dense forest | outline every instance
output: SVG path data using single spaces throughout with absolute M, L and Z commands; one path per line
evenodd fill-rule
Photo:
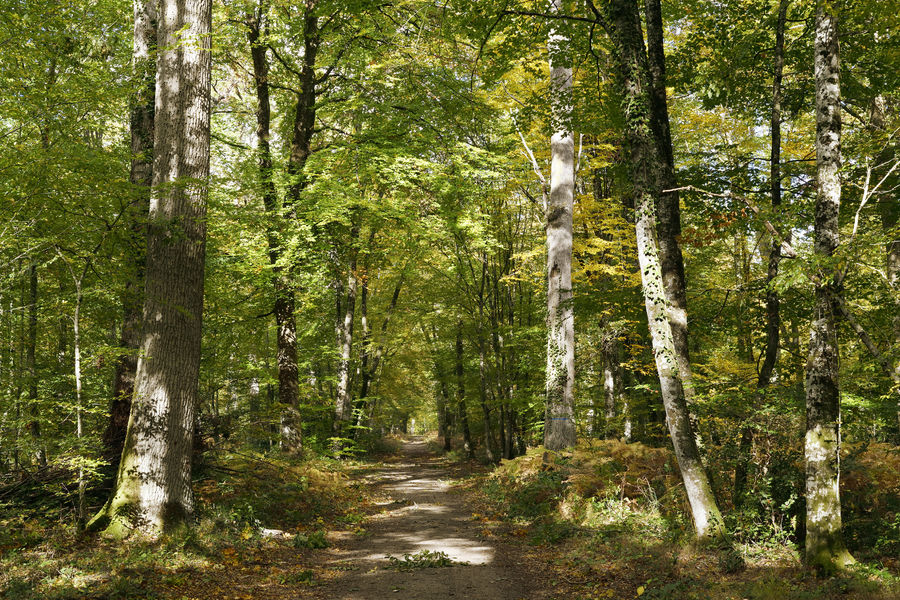
M 481 478 L 469 491 L 517 524 L 529 502 L 547 509 L 535 522 L 550 547 L 588 537 L 590 510 L 618 511 L 657 510 L 660 540 L 716 556 L 721 574 L 748 573 L 776 555 L 807 591 L 742 591 L 737 597 L 825 597 L 829 580 L 889 599 L 900 575 L 900 3 L 893 0 L 296 0 L 0 0 L 0 565 L 0 596 L 24 598 L 195 597 L 184 587 L 171 597 L 148 576 L 71 583 L 83 556 L 113 551 L 124 537 L 151 554 L 187 538 L 220 558 L 274 530 L 313 553 L 319 528 L 355 500 L 352 471 L 412 436 L 426 436 L 435 454 Z M 654 592 L 648 582 L 615 597 L 727 598 L 674 587 Z M 272 494 L 263 510 L 264 483 L 238 504 L 242 482 L 265 466 Z M 214 543 L 201 536 L 208 521 L 222 526 Z M 573 554 L 592 555 L 586 542 Z

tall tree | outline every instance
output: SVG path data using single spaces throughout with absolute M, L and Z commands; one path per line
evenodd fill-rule
M 659 128 L 654 126 L 651 76 L 636 0 L 606 0 L 602 5 L 602 12 L 590 4 L 611 38 L 619 75 L 636 211 L 635 228 L 645 305 L 667 423 L 691 508 L 697 537 L 714 537 L 723 534 L 723 523 L 708 476 L 701 461 L 681 383 L 677 355 L 667 310 L 668 302 L 664 284 L 657 239 L 656 206 L 668 180 L 665 170 L 666 158 L 660 155 Z
M 267 17 L 267 3 L 262 0 L 254 12 L 246 16 L 247 35 L 250 46 L 257 103 L 257 138 L 258 166 L 264 208 L 267 214 L 266 237 L 275 298 L 273 310 L 276 322 L 276 366 L 278 373 L 278 396 L 282 411 L 282 447 L 289 452 L 297 452 L 302 446 L 299 418 L 299 372 L 297 362 L 297 339 L 295 311 L 295 294 L 291 277 L 292 268 L 285 256 L 285 221 L 294 217 L 293 199 L 289 197 L 281 205 L 273 177 L 273 165 L 270 142 L 271 110 L 269 88 L 269 67 L 267 53 L 268 49 L 263 38 Z
M 462 320 L 458 320 L 456 331 L 455 354 L 455 367 L 457 383 L 457 408 L 458 414 L 457 418 L 463 437 L 463 447 L 468 458 L 474 458 L 474 446 L 472 442 L 468 418 L 468 412 L 465 397 L 464 358 L 463 333 L 463 325 Z
M 550 67 L 551 139 L 551 169 L 549 198 L 546 209 L 547 261 L 547 320 L 546 411 L 544 434 L 544 445 L 550 450 L 559 450 L 575 445 L 574 396 L 574 316 L 572 302 L 572 234 L 575 166 L 574 137 L 571 129 L 572 97 L 572 70 L 569 56 L 568 37 L 559 25 L 550 30 L 548 45 Z M 553 0 L 552 9 L 555 14 L 563 14 L 562 0 Z
M 781 205 L 782 196 L 781 173 L 781 136 L 785 30 L 787 11 L 790 0 L 779 0 L 775 32 L 775 44 L 773 52 L 773 73 L 770 133 L 771 138 L 769 184 L 770 200 L 773 211 L 778 211 Z M 779 294 L 773 287 L 781 259 L 781 241 L 772 237 L 766 277 L 766 340 L 763 360 L 757 379 L 757 388 L 761 393 L 769 386 L 772 380 L 779 353 L 781 320 Z M 753 437 L 753 430 L 749 425 L 745 425 L 741 432 L 738 463 L 735 470 L 733 502 L 738 506 L 742 503 L 747 477 L 747 468 L 749 463 Z
M 651 124 L 662 165 L 662 189 L 656 202 L 657 214 L 657 236 L 664 287 L 667 299 L 667 314 L 671 326 L 681 384 L 686 401 L 691 405 L 694 395 L 693 378 L 689 355 L 687 300 L 684 261 L 679 241 L 681 234 L 680 202 L 676 179 L 666 92 L 666 75 L 662 17 L 660 0 L 645 0 L 647 51 L 650 80 Z
M 815 301 L 806 376 L 806 423 L 805 446 L 806 472 L 806 562 L 830 573 L 855 562 L 843 543 L 839 486 L 840 468 L 840 422 L 839 355 L 836 320 L 840 307 L 839 269 L 833 265 L 833 258 L 839 244 L 839 211 L 841 196 L 840 168 L 841 161 L 840 63 L 838 25 L 835 3 L 830 0 L 819 0 L 816 9 L 814 57 L 815 81 L 816 147 L 817 186 L 816 191 L 814 249 L 816 264 L 823 266 L 816 280 Z
M 125 444 L 112 497 L 93 521 L 95 528 L 105 524 L 109 535 L 121 536 L 136 528 L 153 534 L 187 523 L 194 509 L 191 481 L 191 466 L 200 358 L 206 226 L 205 220 L 210 154 L 210 56 L 211 2 L 207 0 L 162 0 L 160 5 L 155 120 L 153 182 L 148 229 L 145 296 L 141 350 L 136 372 L 135 391 Z
M 146 238 L 145 224 L 149 210 L 152 177 L 156 62 L 155 57 L 156 48 L 157 0 L 134 0 L 133 7 L 132 76 L 138 85 L 131 101 L 130 123 L 131 162 L 129 180 L 133 187 L 133 197 L 126 210 L 127 218 L 126 246 L 130 256 L 125 262 L 125 284 L 121 299 L 122 309 L 122 323 L 119 343 L 122 352 L 116 364 L 109 421 L 104 434 L 105 451 L 110 460 L 116 460 L 120 457 L 124 443 L 133 393 L 143 305 L 143 285 Z

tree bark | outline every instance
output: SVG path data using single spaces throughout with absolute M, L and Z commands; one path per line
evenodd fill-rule
M 28 386 L 27 390 L 28 413 L 31 418 L 27 427 L 30 433 L 33 446 L 33 455 L 34 463 L 43 468 L 47 465 L 47 456 L 42 439 L 36 361 L 38 318 L 37 310 L 38 296 L 38 274 L 36 261 L 31 260 L 29 267 L 28 285 L 27 322 L 27 340 L 25 354 L 25 368 L 27 375 Z
M 840 465 L 840 425 L 839 356 L 836 321 L 837 306 L 835 298 L 841 294 L 836 279 L 838 271 L 830 262 L 839 244 L 839 209 L 841 197 L 840 169 L 841 165 L 840 147 L 841 131 L 838 33 L 833 3 L 821 0 L 817 3 L 815 37 L 815 59 L 817 190 L 815 213 L 814 251 L 818 264 L 823 265 L 820 276 L 816 278 L 815 302 L 806 375 L 806 424 L 805 447 L 806 471 L 806 562 L 827 572 L 841 569 L 855 561 L 843 545 L 839 487 Z
M 784 61 L 784 34 L 787 10 L 790 0 L 780 0 L 776 23 L 773 68 L 772 104 L 770 125 L 771 135 L 770 166 L 770 197 L 773 211 L 777 213 L 781 204 L 781 157 L 782 88 Z M 769 258 L 766 280 L 766 341 L 763 362 L 760 368 L 757 383 L 757 389 L 760 394 L 770 385 L 779 354 L 781 320 L 779 294 L 772 288 L 773 280 L 777 277 L 781 256 L 781 241 L 773 238 Z M 753 429 L 746 424 L 742 429 L 734 481 L 734 506 L 742 506 L 753 439 Z
M 661 194 L 666 181 L 665 158 L 660 156 L 660 146 L 654 137 L 651 94 L 651 80 L 647 56 L 643 43 L 636 0 L 607 0 L 605 25 L 611 38 L 623 93 L 623 110 L 634 191 L 636 215 L 636 234 L 645 305 L 669 431 L 692 511 L 696 533 L 701 538 L 721 535 L 724 529 L 721 516 L 706 472 L 701 461 L 679 376 L 677 354 L 667 310 L 667 301 L 656 236 L 656 199 Z
M 548 333 L 546 375 L 546 411 L 544 433 L 544 445 L 551 450 L 560 450 L 573 446 L 576 442 L 574 416 L 574 321 L 571 278 L 574 177 L 574 138 L 571 129 L 572 95 L 572 71 L 569 58 L 568 39 L 554 27 L 549 35 L 551 122 L 552 127 L 550 191 L 546 215 L 547 261 L 547 329 Z M 561 0 L 552 0 L 553 11 L 560 14 L 563 9 Z
M 468 415 L 465 397 L 464 366 L 463 365 L 463 339 L 462 334 L 463 326 L 462 321 L 459 321 L 457 327 L 456 342 L 455 346 L 456 354 L 457 399 L 458 420 L 463 436 L 463 448 L 468 458 L 474 458 L 474 447 L 472 442 L 468 419 Z
M 363 354 L 361 362 L 361 376 L 360 397 L 357 405 L 360 417 L 357 424 L 362 425 L 365 420 L 364 413 L 368 414 L 364 407 L 368 402 L 370 388 L 378 372 L 384 353 L 386 336 L 391 319 L 396 309 L 406 276 L 405 270 L 399 277 L 392 294 L 390 303 L 381 325 L 378 343 L 373 354 L 371 350 L 372 339 L 363 339 Z M 366 300 L 368 285 L 367 287 L 367 276 L 363 283 L 362 300 Z M 362 312 L 366 317 L 367 308 Z M 368 334 L 364 333 L 364 338 L 368 338 Z M 367 323 L 364 332 L 368 329 Z
M 351 371 L 350 366 L 352 349 L 355 309 L 358 286 L 357 267 L 358 249 L 357 244 L 360 227 L 358 210 L 354 210 L 354 214 L 351 220 L 346 296 L 343 308 L 342 322 L 340 332 L 340 352 L 335 413 L 335 426 L 334 435 L 338 438 L 345 437 L 348 433 L 346 429 L 352 418 L 353 409 L 350 382 Z M 341 446 L 340 442 L 335 442 L 336 447 Z
M 191 466 L 200 357 L 204 278 L 206 203 L 210 156 L 210 52 L 211 2 L 207 0 L 161 0 L 159 22 L 153 177 L 148 237 L 141 351 L 137 366 L 133 404 L 115 488 L 109 502 L 91 523 L 95 528 L 107 524 L 106 534 L 120 537 L 135 529 L 154 534 L 188 523 L 194 507 L 191 485 Z
M 133 20 L 132 76 L 139 85 L 131 102 L 130 121 L 131 162 L 129 179 L 132 186 L 133 198 L 126 210 L 128 217 L 125 245 L 129 254 L 121 267 L 125 270 L 125 284 L 121 299 L 122 325 L 119 343 L 121 353 L 116 363 L 109 421 L 103 436 L 104 454 L 110 462 L 118 461 L 122 453 L 133 394 L 143 308 L 144 267 L 146 251 L 146 221 L 149 210 L 152 179 L 156 65 L 155 57 L 157 30 L 157 0 L 133 0 Z
M 276 341 L 276 364 L 278 375 L 278 396 L 282 411 L 281 438 L 282 449 L 290 453 L 298 453 L 302 448 L 302 438 L 299 411 L 299 373 L 297 361 L 297 342 L 295 314 L 295 292 L 291 274 L 291 266 L 284 261 L 284 221 L 294 216 L 293 202 L 289 201 L 279 207 L 278 196 L 273 179 L 273 166 L 269 139 L 271 115 L 269 88 L 269 69 L 266 44 L 259 42 L 267 16 L 265 2 L 261 2 L 255 12 L 247 16 L 246 22 L 253 65 L 254 80 L 257 100 L 257 136 L 258 168 L 262 190 L 263 203 L 267 216 L 266 235 L 269 261 L 272 268 L 272 281 L 275 294 L 274 311 L 277 332 Z
M 668 301 L 667 314 L 671 325 L 682 386 L 687 404 L 693 403 L 695 393 L 689 353 L 687 302 L 684 263 L 679 241 L 681 234 L 680 209 L 680 199 L 677 191 L 662 191 L 656 200 L 658 221 L 656 225 L 660 259 L 666 296 Z M 662 18 L 660 0 L 645 0 L 645 13 L 647 25 L 647 49 L 650 83 L 651 126 L 657 146 L 662 168 L 661 190 L 673 190 L 678 187 L 676 178 L 666 95 L 666 77 Z

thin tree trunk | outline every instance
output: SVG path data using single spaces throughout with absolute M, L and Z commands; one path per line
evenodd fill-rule
M 456 354 L 457 399 L 458 419 L 463 436 L 463 447 L 468 458 L 474 458 L 474 448 L 472 442 L 468 419 L 468 415 L 465 397 L 464 368 L 463 363 L 463 341 L 462 332 L 463 326 L 462 321 L 459 321 L 457 327 L 456 342 L 455 346 Z
M 281 407 L 281 446 L 288 453 L 298 453 L 302 448 L 299 408 L 299 371 L 297 361 L 297 342 L 295 312 L 295 294 L 290 267 L 283 259 L 285 242 L 283 231 L 285 220 L 293 218 L 294 208 L 291 200 L 279 207 L 278 196 L 273 179 L 273 170 L 270 143 L 270 127 L 271 113 L 269 91 L 269 69 L 266 46 L 259 40 L 265 26 L 267 5 L 262 1 L 255 12 L 247 16 L 246 23 L 248 30 L 247 34 L 251 52 L 257 101 L 257 130 L 258 168 L 262 190 L 263 205 L 268 216 L 266 231 L 269 261 L 272 268 L 272 281 L 275 294 L 274 309 L 277 330 L 276 345 L 276 363 L 278 375 L 278 396 Z
M 358 248 L 357 243 L 360 228 L 358 211 L 353 215 L 350 233 L 349 254 L 346 295 L 342 319 L 340 345 L 340 353 L 335 411 L 335 437 L 339 438 L 347 436 L 346 427 L 352 417 L 353 410 L 350 383 L 351 368 L 350 368 L 356 300 L 358 286 L 357 267 Z M 340 445 L 340 441 L 335 443 L 336 447 Z
M 722 519 L 706 472 L 701 461 L 679 376 L 679 368 L 671 324 L 667 312 L 667 301 L 656 237 L 656 198 L 661 192 L 666 181 L 664 157 L 660 157 L 652 126 L 650 75 L 647 56 L 644 48 L 637 6 L 635 0 L 606 0 L 606 24 L 613 45 L 615 57 L 620 73 L 623 95 L 623 106 L 635 199 L 637 248 L 647 315 L 669 431 L 692 511 L 696 533 L 701 538 L 721 535 L 723 531 Z
M 358 405 L 360 416 L 358 424 L 362 425 L 365 419 L 364 415 L 370 411 L 365 411 L 365 405 L 368 401 L 370 387 L 375 380 L 384 355 L 386 336 L 391 319 L 396 309 L 406 276 L 405 270 L 400 276 L 394 288 L 389 306 L 382 322 L 379 334 L 379 341 L 374 353 L 370 357 L 371 341 L 363 341 L 364 352 L 361 376 L 362 380 Z M 363 294 L 365 295 L 367 287 L 364 283 Z
M 452 448 L 450 436 L 449 419 L 449 413 L 448 408 L 450 401 L 449 390 L 445 378 L 439 376 L 439 391 L 437 397 L 437 405 L 438 417 L 439 435 L 442 439 L 444 452 L 449 452 Z M 436 359 L 435 364 L 435 370 L 437 374 L 438 367 Z
M 38 296 L 38 275 L 36 262 L 32 261 L 29 266 L 29 281 L 28 312 L 28 331 L 25 355 L 25 366 L 28 379 L 28 413 L 31 418 L 28 427 L 34 447 L 33 454 L 34 462 L 41 467 L 45 467 L 47 463 L 47 457 L 41 434 L 40 411 L 38 400 L 38 383 L 36 367 L 37 330 L 38 322 L 37 308 Z
M 773 211 L 777 212 L 781 204 L 781 155 L 782 89 L 784 58 L 784 33 L 787 10 L 790 0 L 780 0 L 776 24 L 774 53 L 771 122 L 770 179 L 770 195 Z M 781 320 L 780 315 L 780 300 L 777 291 L 773 289 L 773 280 L 777 277 L 781 254 L 781 241 L 773 238 L 769 258 L 766 281 L 766 343 L 763 362 L 760 368 L 757 384 L 759 395 L 770 385 L 779 354 Z M 734 481 L 734 505 L 740 507 L 743 503 L 753 439 L 753 429 L 746 424 L 742 429 Z
M 838 218 L 841 195 L 840 170 L 841 163 L 840 150 L 841 126 L 837 19 L 831 2 L 818 1 L 816 15 L 815 54 L 817 188 L 815 219 L 814 250 L 818 264 L 824 265 L 821 276 L 816 279 L 816 293 L 806 377 L 806 424 L 805 447 L 806 471 L 806 562 L 827 572 L 841 569 L 854 561 L 843 544 L 839 487 L 840 467 L 840 394 L 838 381 L 839 359 L 836 320 L 837 307 L 835 299 L 840 293 L 835 280 L 838 270 L 829 264 L 839 244 L 839 225 Z
M 138 85 L 131 102 L 130 119 L 131 156 L 130 179 L 133 197 L 126 210 L 128 215 L 126 240 L 127 258 L 123 263 L 125 284 L 121 299 L 122 325 L 119 343 L 121 353 L 116 363 L 109 421 L 103 436 L 104 454 L 113 463 L 120 458 L 125 438 L 133 394 L 143 308 L 143 289 L 146 248 L 146 221 L 149 210 L 152 178 L 156 62 L 155 57 L 157 30 L 157 0 L 133 0 L 133 20 L 132 77 Z
M 210 153 L 210 52 L 211 2 L 207 0 L 162 0 L 158 33 L 159 48 L 156 99 L 153 180 L 154 197 L 151 201 L 147 251 L 145 299 L 141 349 L 135 380 L 135 394 L 116 485 L 111 500 L 92 523 L 96 528 L 107 523 L 107 534 L 121 536 L 135 529 L 154 534 L 188 523 L 194 508 L 191 480 L 191 464 L 198 390 L 204 279 L 206 201 Z
M 480 403 L 482 410 L 484 426 L 484 434 L 485 456 L 488 463 L 495 462 L 494 444 L 492 440 L 490 411 L 487 400 L 487 387 L 488 385 L 485 362 L 485 355 L 483 339 L 479 345 L 479 376 L 480 384 L 479 388 L 480 394 Z
M 84 275 L 75 281 L 76 289 L 76 301 L 74 310 L 73 321 L 74 367 L 76 399 L 76 436 L 79 443 L 79 455 L 85 450 L 81 446 L 84 435 L 83 428 L 82 384 L 81 361 L 80 328 L 80 316 L 83 297 L 82 284 Z M 85 505 L 86 482 L 83 466 L 79 464 L 78 471 L 78 487 L 77 520 L 78 527 L 82 528 L 86 520 Z
M 895 195 L 900 187 L 900 173 L 894 171 L 883 184 L 884 191 L 878 203 L 881 220 L 882 230 L 888 238 L 886 245 L 886 276 L 889 287 L 894 293 L 895 312 L 892 321 L 893 336 L 892 343 L 894 349 L 893 353 L 897 358 L 888 373 L 893 382 L 897 399 L 897 417 L 898 431 L 900 431 L 900 296 L 896 295 L 900 287 L 900 237 L 896 228 L 900 222 L 900 202 Z M 886 114 L 889 109 L 888 100 L 882 95 L 878 95 L 873 102 L 872 113 L 870 121 L 872 130 L 887 138 L 885 145 L 875 162 L 886 167 L 898 159 L 893 156 L 894 146 L 889 143 L 885 123 Z
M 568 46 L 570 42 L 564 34 L 554 27 L 549 35 L 551 120 L 552 125 L 550 189 L 546 217 L 547 255 L 547 329 L 548 333 L 546 375 L 546 409 L 544 433 L 544 445 L 551 450 L 564 449 L 575 445 L 574 398 L 574 321 L 571 278 L 574 177 L 574 139 L 571 126 L 572 98 L 572 72 Z M 563 13 L 562 0 L 552 0 L 554 13 Z

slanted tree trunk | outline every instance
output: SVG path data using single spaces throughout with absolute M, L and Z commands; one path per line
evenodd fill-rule
M 701 538 L 721 535 L 723 531 L 722 519 L 706 472 L 701 461 L 679 376 L 679 365 L 668 312 L 667 301 L 656 236 L 656 200 L 661 193 L 667 179 L 665 172 L 665 158 L 659 155 L 659 145 L 654 137 L 651 94 L 651 80 L 647 56 L 643 43 L 638 8 L 635 0 L 606 0 L 604 23 L 611 38 L 622 87 L 624 118 L 635 198 L 637 247 L 647 316 L 669 430 L 691 508 L 697 535 Z
M 681 234 L 680 207 L 679 193 L 675 191 L 661 192 L 657 200 L 657 236 L 665 290 L 668 302 L 667 313 L 671 325 L 682 387 L 687 404 L 693 403 L 695 393 L 689 354 L 687 303 L 684 263 L 679 241 Z M 661 190 L 673 190 L 677 188 L 666 95 L 666 77 L 662 18 L 660 0 L 645 0 L 645 13 L 647 25 L 647 49 L 650 77 L 651 123 L 662 167 Z
M 191 463 L 198 390 L 204 279 L 206 197 L 209 172 L 210 112 L 210 53 L 211 1 L 207 0 L 161 0 L 158 33 L 159 51 L 156 94 L 153 183 L 148 230 L 145 298 L 141 349 L 136 372 L 134 399 L 117 480 L 111 499 L 92 522 L 93 528 L 105 525 L 108 535 L 122 536 L 135 529 L 154 534 L 188 523 L 194 508 L 191 480 Z
M 817 188 L 814 243 L 815 263 L 823 266 L 816 280 L 815 302 L 806 375 L 806 424 L 805 447 L 806 473 L 806 562 L 827 572 L 841 569 L 855 561 L 843 545 L 839 487 L 840 465 L 840 427 L 839 354 L 836 323 L 837 303 L 840 293 L 836 279 L 838 271 L 832 263 L 832 258 L 839 245 L 839 225 L 838 218 L 841 195 L 840 168 L 841 164 L 840 145 L 841 132 L 838 25 L 833 3 L 822 0 L 817 3 L 815 37 L 815 61 Z
M 272 268 L 272 281 L 275 294 L 274 311 L 277 332 L 276 341 L 276 363 L 278 375 L 278 396 L 282 414 L 282 448 L 289 453 L 297 453 L 303 448 L 299 413 L 299 372 L 297 362 L 297 342 L 295 314 L 295 294 L 290 265 L 285 263 L 284 252 L 287 241 L 284 234 L 285 221 L 294 218 L 293 202 L 290 198 L 281 207 L 273 179 L 273 166 L 269 139 L 271 115 L 269 88 L 269 71 L 267 48 L 260 40 L 267 16 L 265 3 L 261 2 L 254 13 L 248 15 L 246 20 L 248 41 L 250 45 L 257 101 L 257 126 L 256 130 L 259 172 L 263 203 L 267 216 L 266 235 L 269 261 Z
M 575 445 L 574 400 L 574 321 L 571 278 L 574 177 L 574 139 L 571 127 L 572 95 L 572 72 L 567 37 L 557 29 L 552 29 L 549 36 L 551 121 L 552 126 L 550 189 L 546 217 L 547 255 L 547 327 L 548 333 L 546 375 L 546 411 L 544 433 L 544 445 L 550 450 L 560 450 Z M 552 0 L 554 13 L 563 13 L 562 0 Z

